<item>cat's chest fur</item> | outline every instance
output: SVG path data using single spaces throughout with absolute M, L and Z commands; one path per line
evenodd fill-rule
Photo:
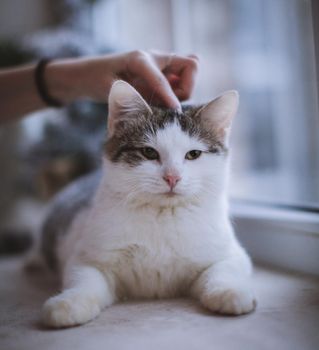
M 198 208 L 185 207 L 187 208 L 160 208 L 154 209 L 146 208 L 135 211 L 127 211 L 109 210 L 107 216 L 101 212 L 93 218 L 94 225 L 87 242 L 82 247 L 82 257 L 94 264 L 107 275 L 111 276 L 115 283 L 118 297 L 169 297 L 185 294 L 196 277 L 216 259 L 220 259 L 220 253 L 227 239 L 219 240 L 220 231 L 219 227 L 215 225 L 211 217 Z
M 155 251 L 148 246 L 136 243 L 132 243 L 117 250 L 116 255 L 110 264 L 104 264 L 107 273 L 111 272 L 115 280 L 117 293 L 120 298 L 132 297 L 137 298 L 171 297 L 184 294 L 189 290 L 189 286 L 203 269 L 203 265 L 194 263 L 192 260 L 179 255 L 172 251 L 171 252 L 169 247 L 160 247 Z

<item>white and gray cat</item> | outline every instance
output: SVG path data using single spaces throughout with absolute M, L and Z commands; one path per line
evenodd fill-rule
M 44 227 L 42 247 L 49 264 L 58 267 L 62 275 L 63 291 L 45 302 L 43 309 L 43 321 L 50 327 L 64 327 L 82 324 L 93 319 L 106 307 L 122 299 L 131 298 L 163 298 L 179 296 L 190 296 L 199 300 L 205 308 L 217 313 L 239 315 L 252 311 L 256 304 L 251 285 L 251 261 L 237 240 L 228 217 L 227 198 L 228 158 L 228 136 L 232 120 L 237 110 L 238 102 L 238 92 L 230 91 L 207 104 L 196 108 L 184 108 L 182 112 L 150 107 L 132 86 L 122 81 L 113 83 L 109 97 L 108 137 L 105 144 L 101 171 L 73 184 L 57 197 L 52 206 Z

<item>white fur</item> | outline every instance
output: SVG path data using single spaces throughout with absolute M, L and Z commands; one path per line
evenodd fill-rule
M 160 298 L 189 295 L 199 299 L 203 305 L 214 312 L 226 313 L 235 315 L 249 312 L 254 309 L 255 303 L 250 284 L 251 264 L 249 258 L 236 239 L 228 217 L 227 200 L 226 196 L 228 167 L 227 157 L 205 153 L 196 160 L 186 160 L 185 155 L 188 151 L 196 149 L 205 151 L 207 146 L 199 140 L 184 133 L 177 124 L 173 124 L 158 132 L 155 138 L 149 138 L 149 146 L 155 148 L 161 156 L 161 163 L 154 161 L 146 161 L 135 167 L 130 168 L 120 163 L 115 164 L 105 158 L 103 162 L 104 175 L 97 191 L 92 208 L 80 212 L 60 246 L 60 260 L 63 273 L 64 289 L 62 293 L 48 300 L 44 306 L 43 316 L 46 324 L 54 327 L 71 326 L 84 323 L 97 316 L 104 307 L 124 298 Z M 168 186 L 162 177 L 168 169 L 173 170 L 180 175 L 181 179 L 176 186 L 177 195 L 173 197 L 167 196 Z

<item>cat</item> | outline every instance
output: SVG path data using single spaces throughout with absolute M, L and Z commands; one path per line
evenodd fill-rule
M 199 300 L 202 305 L 214 313 L 237 315 L 248 313 L 254 310 L 256 303 L 251 283 L 252 266 L 250 258 L 235 237 L 228 215 L 227 188 L 229 161 L 229 137 L 230 127 L 237 110 L 239 97 L 237 91 L 229 91 L 205 105 L 194 107 L 183 107 L 182 111 L 156 108 L 148 105 L 138 92 L 126 82 L 119 80 L 112 85 L 109 97 L 108 135 L 104 146 L 101 170 L 73 184 L 58 196 L 44 225 L 42 247 L 49 265 L 57 267 L 62 276 L 63 289 L 61 293 L 48 299 L 42 309 L 43 322 L 49 327 L 68 327 L 83 324 L 98 316 L 104 308 L 126 298 L 167 298 L 179 296 L 189 296 Z

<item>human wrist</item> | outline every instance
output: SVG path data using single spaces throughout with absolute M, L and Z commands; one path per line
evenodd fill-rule
M 52 97 L 48 91 L 47 83 L 45 77 L 44 78 L 46 68 L 51 59 L 41 59 L 36 66 L 34 72 L 34 76 L 35 84 L 37 89 L 38 95 L 41 99 L 43 103 L 50 107 L 62 107 L 63 103 L 59 100 L 53 97 Z
M 81 97 L 81 92 L 79 86 L 80 76 L 78 72 L 79 68 L 76 60 L 70 59 L 59 59 L 51 61 L 47 65 L 44 74 L 44 78 L 46 83 L 47 89 L 48 94 L 59 101 L 63 104 L 67 104 L 72 102 Z

